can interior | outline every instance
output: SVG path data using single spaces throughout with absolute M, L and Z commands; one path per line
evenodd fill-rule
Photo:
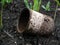
M 27 24 L 28 25 L 30 14 L 30 12 L 28 8 L 24 8 L 21 12 L 20 16 L 19 17 L 18 23 L 18 27 L 20 31 L 22 31 L 26 29 L 27 26 L 28 28 Z M 22 29 L 23 30 L 21 30 L 21 29 Z

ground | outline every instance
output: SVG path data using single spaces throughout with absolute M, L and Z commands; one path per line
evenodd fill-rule
M 36 36 L 29 36 L 25 35 L 25 36 L 21 34 L 20 34 L 16 31 L 16 27 L 19 14 L 20 16 L 21 9 L 25 7 L 25 5 L 23 1 L 24 0 L 12 0 L 14 1 L 10 4 L 6 4 L 4 9 L 3 12 L 3 16 L 2 14 L 3 18 L 2 16 L 3 22 L 3 27 L 0 32 L 0 45 L 60 45 L 60 11 L 57 11 L 57 16 L 55 22 L 55 29 L 53 33 L 49 36 L 38 36 L 40 37 Z M 48 12 L 49 11 L 46 11 L 41 8 L 40 11 L 41 13 L 46 14 L 52 17 L 52 19 L 54 15 L 54 11 L 53 10 Z M 51 2 L 51 8 L 54 9 L 55 9 L 56 5 L 57 4 L 53 1 L 55 0 L 50 0 Z M 43 0 L 42 3 L 42 4 L 46 4 L 49 0 Z

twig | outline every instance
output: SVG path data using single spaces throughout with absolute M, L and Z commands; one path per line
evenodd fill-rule
M 58 7 L 58 3 L 56 7 L 54 18 L 54 22 L 56 18 L 57 9 Z
M 7 32 L 5 31 L 4 31 L 9 37 L 13 38 L 13 36 Z
M 5 31 L 4 31 L 7 35 L 13 39 L 15 44 L 17 45 L 17 43 L 13 36 L 7 32 Z

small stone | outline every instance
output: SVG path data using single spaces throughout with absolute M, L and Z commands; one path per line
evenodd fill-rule
M 18 37 L 21 39 L 22 39 L 22 36 Z
M 40 43 L 39 45 L 41 45 Z
M 16 43 L 16 42 L 15 41 L 15 43 Z
M 29 43 L 28 43 L 25 45 L 33 45 Z

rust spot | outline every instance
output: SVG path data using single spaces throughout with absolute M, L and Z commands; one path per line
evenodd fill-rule
M 47 21 L 51 21 L 47 18 L 45 18 L 44 21 L 49 22 Z

